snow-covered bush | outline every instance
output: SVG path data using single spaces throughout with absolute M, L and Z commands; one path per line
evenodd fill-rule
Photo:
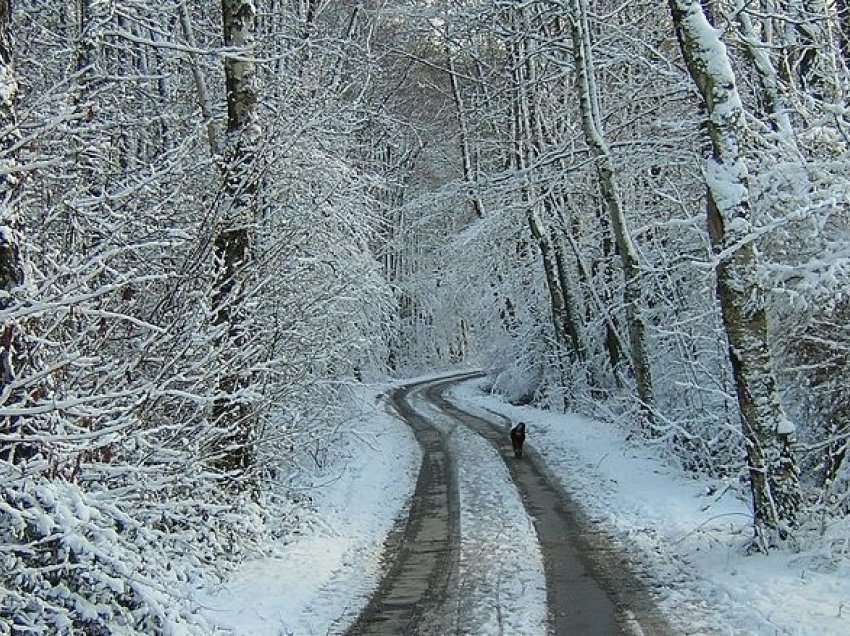
M 230 551 L 245 543 L 234 536 L 259 521 L 250 508 L 231 508 L 228 514 L 242 519 L 230 525 L 230 541 L 225 542 L 203 507 L 194 502 L 192 519 L 178 511 L 190 502 L 163 502 L 159 519 L 155 519 L 151 510 L 133 510 L 133 505 L 116 499 L 113 493 L 81 488 L 78 484 L 42 477 L 13 477 L 4 471 L 0 500 L 0 627 L 4 633 L 40 633 L 61 636 L 82 633 L 104 636 L 115 634 L 211 634 L 211 629 L 197 613 L 192 601 L 192 589 L 214 574 L 210 565 L 220 559 L 235 557 Z

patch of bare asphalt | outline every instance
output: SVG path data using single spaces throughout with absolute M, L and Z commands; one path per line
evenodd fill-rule
M 387 541 L 385 552 L 392 560 L 378 589 L 349 632 L 349 636 L 450 634 L 451 629 L 445 622 L 451 612 L 445 612 L 450 581 L 457 567 L 459 528 L 458 496 L 454 469 L 443 435 L 416 412 L 404 398 L 425 382 L 401 387 L 390 394 L 389 400 L 412 429 L 422 449 L 423 458 L 407 521 L 398 526 Z
M 665 636 L 675 633 L 658 610 L 650 590 L 656 584 L 644 573 L 636 570 L 620 544 L 588 519 L 560 486 L 539 455 L 527 445 L 522 459 L 514 458 L 509 436 L 510 423 L 506 420 L 498 427 L 461 409 L 444 398 L 444 394 L 458 379 L 451 379 L 432 384 L 424 391 L 429 400 L 448 415 L 461 422 L 489 441 L 500 454 L 521 494 L 525 507 L 533 521 L 543 551 L 551 634 L 560 635 L 602 636 L 625 635 Z
M 457 488 L 453 462 L 442 434 L 406 402 L 407 395 L 423 386 L 426 398 L 441 410 L 489 441 L 503 458 L 535 526 L 544 559 L 551 634 L 558 636 L 667 636 L 673 632 L 657 610 L 647 587 L 652 584 L 633 571 L 621 548 L 599 528 L 592 525 L 559 486 L 537 453 L 527 447 L 524 459 L 514 459 L 507 428 L 496 427 L 448 402 L 443 395 L 453 383 L 476 376 L 467 374 L 400 387 L 390 395 L 390 401 L 413 430 L 424 454 L 407 521 L 401 523 L 387 541 L 388 571 L 376 592 L 347 635 L 416 636 L 453 634 L 456 630 L 451 609 L 458 604 L 457 566 L 460 527 Z

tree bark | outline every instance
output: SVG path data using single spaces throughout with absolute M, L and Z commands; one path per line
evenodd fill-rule
M 688 70 L 703 98 L 708 115 L 708 129 L 712 146 L 712 156 L 706 168 L 708 192 L 708 225 L 712 243 L 718 255 L 717 288 L 736 386 L 750 473 L 754 512 L 754 526 L 759 547 L 764 549 L 786 534 L 788 526 L 793 524 L 801 502 L 798 466 L 791 450 L 793 427 L 787 420 L 779 400 L 768 341 L 767 317 L 755 276 L 756 254 L 753 244 L 747 237 L 751 230 L 747 161 L 741 146 L 744 132 L 744 113 L 726 50 L 717 32 L 709 23 L 698 0 L 668 0 L 674 26 Z
M 599 119 L 598 95 L 595 86 L 595 77 L 591 55 L 589 31 L 586 18 L 584 0 L 571 0 L 571 10 L 570 23 L 583 129 L 586 140 L 596 160 L 596 168 L 603 200 L 609 215 L 614 236 L 622 263 L 625 281 L 624 300 L 628 325 L 631 360 L 643 417 L 650 422 L 653 418 L 654 400 L 651 367 L 647 349 L 645 325 L 641 310 L 642 280 L 638 254 L 629 232 L 624 214 L 612 159 Z
M 221 328 L 219 345 L 236 350 L 245 342 L 240 306 L 243 300 L 243 286 L 251 260 L 251 242 L 256 213 L 257 178 L 255 172 L 256 148 L 259 137 L 256 70 L 254 59 L 256 13 L 253 0 L 222 0 L 224 44 L 229 50 L 224 62 L 228 118 L 223 162 L 221 167 L 223 183 L 219 223 L 214 240 L 214 256 L 216 276 L 213 298 L 213 323 Z M 220 453 L 216 463 L 222 470 L 239 474 L 248 470 L 253 462 L 256 426 L 250 406 L 238 394 L 250 381 L 243 370 L 231 367 L 220 381 L 219 392 L 224 396 L 216 400 L 213 410 L 213 418 L 217 426 L 223 429 Z

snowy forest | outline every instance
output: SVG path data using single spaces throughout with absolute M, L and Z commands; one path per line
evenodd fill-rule
M 850 551 L 850 364 L 850 2 L 844 0 L 78 0 L 0 0 L 0 634 L 207 634 L 188 588 L 226 574 L 298 525 L 312 501 L 287 487 L 295 456 L 307 452 L 317 464 L 335 443 L 358 386 L 453 368 L 484 368 L 487 390 L 514 404 L 608 421 L 696 479 L 716 480 L 746 497 L 752 515 L 747 543 L 735 559 L 815 545 L 840 560 Z

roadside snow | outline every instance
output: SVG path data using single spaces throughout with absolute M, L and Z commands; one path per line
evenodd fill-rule
M 446 433 L 457 471 L 461 531 L 457 597 L 455 625 L 457 633 L 481 636 L 511 634 L 530 636 L 546 634 L 547 616 L 545 575 L 542 556 L 533 523 L 525 510 L 518 492 L 502 459 L 487 441 L 424 400 L 418 392 L 413 392 L 409 400 L 416 410 Z
M 456 402 L 469 412 L 494 413 L 529 423 L 528 443 L 541 454 L 563 485 L 590 517 L 607 527 L 626 544 L 638 548 L 638 559 L 661 582 L 662 610 L 687 634 L 738 634 L 752 636 L 846 636 L 850 631 L 850 567 L 823 554 L 776 552 L 766 555 L 743 556 L 742 547 L 750 537 L 751 516 L 748 504 L 722 485 L 698 481 L 654 455 L 651 449 L 637 447 L 626 440 L 623 432 L 612 425 L 573 415 L 556 414 L 527 407 L 515 407 L 480 392 L 476 381 L 454 389 Z
M 297 475 L 291 486 L 302 489 L 312 497 L 315 509 L 303 525 L 302 533 L 273 548 L 272 556 L 245 563 L 220 590 L 202 592 L 198 598 L 209 621 L 240 636 L 304 636 L 342 633 L 353 622 L 380 580 L 383 543 L 398 518 L 407 514 L 406 507 L 414 489 L 421 459 L 419 447 L 409 428 L 401 421 L 385 412 L 375 399 L 384 387 L 360 394 L 361 411 L 345 429 L 333 454 L 337 459 L 317 473 Z

